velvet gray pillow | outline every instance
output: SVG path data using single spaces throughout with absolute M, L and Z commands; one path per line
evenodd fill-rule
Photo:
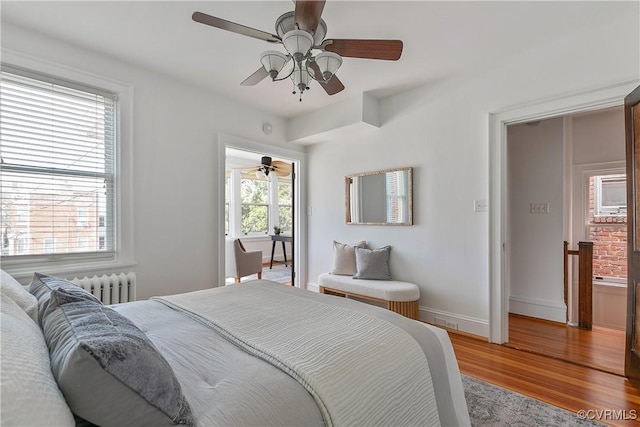
M 53 374 L 71 409 L 76 415 L 91 423 L 104 427 L 115 426 L 147 426 L 194 425 L 190 407 L 170 366 L 144 333 L 129 320 L 110 308 L 63 289 L 58 289 L 51 292 L 49 303 L 43 316 L 43 331 L 49 350 Z
M 78 298 L 94 302 L 98 304 L 103 304 L 95 296 L 78 286 L 64 279 L 38 273 L 34 273 L 32 280 L 29 286 L 29 292 L 37 298 L 38 302 L 38 320 L 42 326 L 42 318 L 46 310 L 50 300 L 51 291 L 58 289 L 62 289 L 69 293 L 77 296 Z
M 358 279 L 387 280 L 392 280 L 389 268 L 389 263 L 391 246 L 386 246 L 376 250 L 356 247 L 355 249 L 356 267 L 356 272 L 353 278 Z

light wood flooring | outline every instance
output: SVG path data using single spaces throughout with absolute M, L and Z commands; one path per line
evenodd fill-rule
M 591 331 L 584 330 L 563 324 L 519 315 L 509 314 L 509 346 L 528 351 L 545 355 L 612 373 L 624 376 L 625 336 L 624 331 L 594 326 Z
M 545 356 L 500 345 L 488 343 L 485 339 L 473 337 L 450 331 L 449 335 L 452 341 L 461 372 L 465 374 L 523 394 L 573 412 L 584 410 L 626 411 L 628 418 L 633 418 L 633 414 L 637 414 L 637 420 L 616 420 L 617 415 L 605 417 L 599 421 L 616 426 L 640 426 L 640 391 L 636 389 L 623 377 Z

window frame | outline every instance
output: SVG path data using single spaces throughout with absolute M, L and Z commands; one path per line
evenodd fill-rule
M 601 205 L 602 177 L 607 175 L 619 179 L 624 176 L 626 181 L 626 171 L 623 169 L 609 169 L 605 170 L 593 169 L 586 172 L 585 181 L 584 218 L 583 227 L 584 225 L 585 240 L 590 242 L 591 228 L 606 227 L 625 230 L 627 229 L 627 222 L 613 222 L 599 223 L 590 221 L 589 207 L 590 187 L 590 181 L 593 177 L 594 185 L 594 207 L 593 218 L 628 216 L 625 209 L 623 214 L 618 208 L 615 212 L 608 213 L 601 209 Z M 610 276 L 598 276 L 594 273 L 592 280 L 593 284 L 609 284 L 624 287 L 627 285 L 627 278 L 621 278 Z
M 240 198 L 239 211 L 240 218 L 238 230 L 240 236 L 264 236 L 269 234 L 271 227 L 272 204 L 270 202 L 272 193 L 272 187 L 269 179 L 246 176 L 243 177 L 240 173 L 238 189 Z M 242 211 L 244 206 L 252 206 L 265 207 L 267 211 L 266 214 L 267 223 L 265 232 L 258 232 L 244 233 L 242 230 Z M 247 203 L 242 201 L 242 180 L 248 180 L 262 182 L 266 183 L 267 190 L 266 201 L 265 203 Z
M 113 214 L 115 231 L 115 242 L 113 253 L 108 254 L 94 253 L 77 253 L 60 255 L 38 256 L 31 255 L 2 258 L 2 268 L 20 280 L 30 278 L 34 271 L 50 274 L 70 275 L 78 273 L 86 274 L 97 273 L 107 270 L 123 270 L 135 266 L 134 254 L 133 177 L 133 86 L 102 76 L 71 67 L 29 56 L 2 47 L 2 67 L 26 70 L 34 73 L 57 78 L 69 82 L 74 82 L 83 87 L 93 87 L 117 94 L 115 164 L 114 177 L 115 205 Z

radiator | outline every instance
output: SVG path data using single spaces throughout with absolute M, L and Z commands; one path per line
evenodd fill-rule
M 98 276 L 78 278 L 74 278 L 70 281 L 86 290 L 95 296 L 105 304 L 113 304 L 132 301 L 136 301 L 136 277 L 134 272 Z

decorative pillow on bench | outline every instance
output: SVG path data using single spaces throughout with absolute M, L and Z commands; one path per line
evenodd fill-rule
M 336 275 L 346 275 L 353 276 L 356 272 L 356 259 L 354 250 L 356 247 L 361 248 L 367 248 L 367 241 L 362 241 L 352 244 L 347 244 L 333 241 L 333 267 L 330 273 Z
M 370 249 L 358 247 L 354 248 L 356 264 L 356 272 L 353 276 L 354 279 L 389 280 L 392 280 L 389 267 L 389 263 L 391 246 L 386 246 L 379 249 Z

